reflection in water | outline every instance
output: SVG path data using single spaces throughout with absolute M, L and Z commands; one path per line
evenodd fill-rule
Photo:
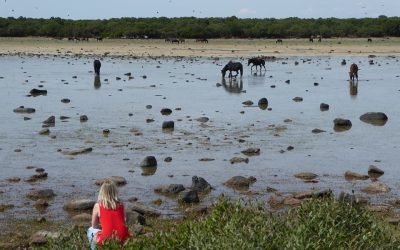
M 96 73 L 94 80 L 94 87 L 95 89 L 99 89 L 101 87 L 101 83 L 100 76 L 97 74 Z
M 222 85 L 227 92 L 232 93 L 240 93 L 244 92 L 243 89 L 243 81 L 241 77 L 239 80 L 235 78 L 229 78 L 229 84 L 227 84 L 226 80 L 223 76 L 222 79 Z
M 262 71 L 258 72 L 257 71 L 253 73 L 252 71 L 252 76 L 265 77 L 266 71 Z
M 358 92 L 358 81 L 356 81 L 350 80 L 349 82 L 349 86 L 350 96 L 354 98 L 357 96 Z
M 144 176 L 148 176 L 153 175 L 156 173 L 157 167 L 141 167 L 142 169 L 142 174 L 140 175 Z

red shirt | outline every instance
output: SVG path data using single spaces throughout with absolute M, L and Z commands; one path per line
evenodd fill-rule
M 99 203 L 100 213 L 100 223 L 102 227 L 102 231 L 97 234 L 97 244 L 102 246 L 103 241 L 107 239 L 118 239 L 122 243 L 130 236 L 128 229 L 125 223 L 124 212 L 124 208 L 122 204 L 118 204 L 115 210 L 111 209 L 106 209 Z

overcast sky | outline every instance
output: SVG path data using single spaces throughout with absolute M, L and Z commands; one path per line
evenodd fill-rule
M 104 19 L 124 17 L 158 17 L 162 16 L 171 17 L 193 16 L 198 17 L 219 17 L 236 16 L 240 18 L 283 18 L 290 17 L 311 18 L 328 17 L 347 18 L 378 17 L 379 15 L 394 16 L 400 16 L 400 0 L 197 0 L 195 1 L 189 0 L 80 0 L 0 0 L 0 17 L 17 17 L 21 16 L 28 17 L 41 18 L 58 17 L 70 19 Z

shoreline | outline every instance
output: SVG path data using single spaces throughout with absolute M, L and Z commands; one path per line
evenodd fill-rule
M 106 56 L 143 57 L 182 57 L 186 58 L 197 57 L 207 58 L 230 57 L 243 57 L 268 56 L 282 57 L 287 56 L 360 56 L 375 54 L 386 56 L 387 55 L 396 55 L 400 54 L 400 38 L 388 38 L 374 39 L 372 43 L 368 43 L 366 38 L 341 38 L 325 39 L 320 43 L 316 42 L 312 43 L 305 39 L 284 39 L 282 44 L 276 43 L 276 39 L 210 39 L 208 43 L 199 43 L 192 39 L 188 39 L 185 43 L 177 44 L 165 43 L 165 41 L 160 39 L 138 39 L 134 40 L 122 39 L 106 39 L 101 42 L 96 42 L 93 38 L 87 42 L 77 42 L 69 41 L 65 39 L 61 40 L 39 37 L 12 38 L 0 37 L 0 55 L 18 55 L 22 54 L 50 56 L 79 56 L 102 57 Z

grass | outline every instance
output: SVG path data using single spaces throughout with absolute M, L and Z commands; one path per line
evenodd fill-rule
M 220 198 L 214 207 L 210 215 L 199 218 L 186 219 L 178 223 L 169 221 L 158 223 L 157 230 L 146 236 L 140 235 L 125 244 L 124 249 L 400 249 L 400 228 L 388 224 L 381 219 L 367 211 L 364 207 L 341 203 L 332 198 L 320 199 L 314 199 L 298 207 L 282 213 L 272 213 L 268 211 L 261 204 L 243 204 L 239 201 L 233 202 L 225 198 Z M 60 249 L 87 249 L 88 245 L 84 229 L 76 229 L 67 237 L 63 240 L 51 243 L 43 248 Z M 110 242 L 101 249 L 120 249 L 119 245 L 114 242 Z

